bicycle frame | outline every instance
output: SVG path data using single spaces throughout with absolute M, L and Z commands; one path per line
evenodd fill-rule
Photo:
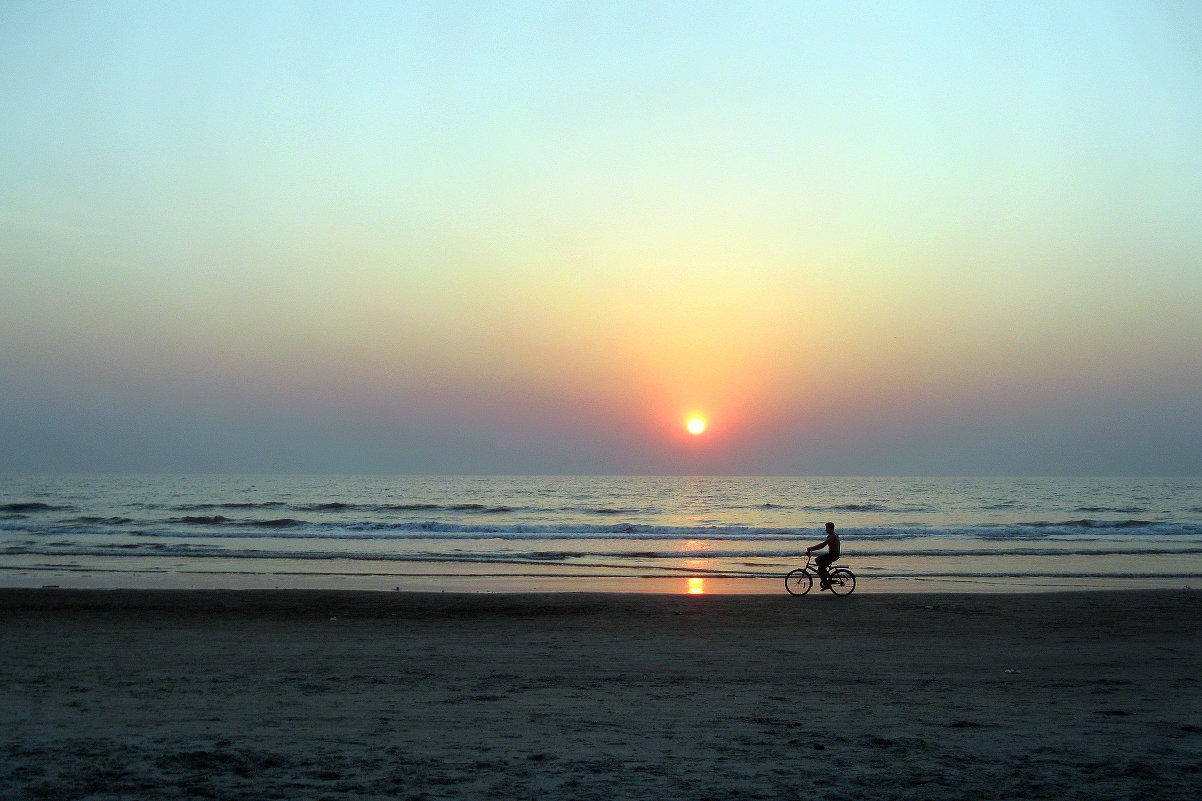
M 786 590 L 792 595 L 798 596 L 807 594 L 813 586 L 815 577 L 822 578 L 813 562 L 812 553 L 807 552 L 805 565 L 789 572 L 785 578 Z M 832 594 L 840 596 L 851 594 L 855 589 L 856 579 L 854 573 L 844 565 L 833 563 L 827 566 L 828 584 Z

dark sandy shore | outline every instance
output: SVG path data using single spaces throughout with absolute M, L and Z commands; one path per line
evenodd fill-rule
M 1202 591 L 998 595 L 728 596 L 614 595 L 466 595 L 320 592 L 0 590 L 0 799 L 453 799 L 457 798 L 626 799 L 832 798 L 837 799 L 1194 799 L 1202 782 Z

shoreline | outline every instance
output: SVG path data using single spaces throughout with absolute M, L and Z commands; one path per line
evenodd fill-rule
M 375 574 L 325 572 L 287 573 L 178 571 L 119 571 L 53 567 L 35 569 L 0 567 L 0 589 L 149 590 L 282 590 L 455 593 L 572 593 L 587 592 L 625 594 L 783 595 L 784 570 L 778 577 L 738 577 L 702 574 L 665 576 L 574 574 L 455 573 Z M 1202 578 L 1193 575 L 1085 576 L 1074 575 L 904 576 L 876 576 L 860 571 L 855 595 L 952 593 L 957 594 L 1012 594 L 1103 591 L 1188 590 L 1202 586 Z
M 1099 604 L 1121 606 L 1126 603 L 1141 605 L 1167 599 L 1180 603 L 1191 600 L 1197 604 L 1198 633 L 1202 636 L 1202 590 L 1186 587 L 1150 588 L 1084 588 L 1050 589 L 1038 593 L 1011 591 L 968 593 L 933 589 L 923 592 L 874 592 L 841 597 L 815 591 L 800 597 L 781 592 L 687 594 L 667 592 L 576 590 L 478 592 L 304 588 L 132 588 L 10 587 L 0 586 L 0 614 L 48 611 L 110 611 L 121 614 L 149 610 L 202 614 L 305 611 L 317 603 L 339 605 L 370 615 L 445 607 L 448 603 L 467 608 L 493 609 L 500 605 L 526 605 L 532 609 L 575 608 L 583 604 L 601 610 L 608 606 L 632 611 L 641 608 L 710 609 L 733 615 L 749 609 L 778 609 L 781 603 L 804 609 L 806 604 L 854 605 L 858 608 L 888 608 L 946 602 L 1002 608 L 1009 605 L 1045 610 L 1056 605 L 1059 612 Z
M 120 590 L 0 589 L 0 679 L 10 690 L 0 694 L 0 797 L 13 798 L 211 797 L 248 799 L 521 798 L 574 801 L 620 797 L 760 798 L 826 796 L 877 801 L 1012 797 L 1177 799 L 1191 796 L 1202 768 L 1202 590 L 984 594 L 718 595 L 627 593 L 432 593 L 299 590 Z

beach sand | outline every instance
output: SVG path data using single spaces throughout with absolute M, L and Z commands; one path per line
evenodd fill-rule
M 0 798 L 17 799 L 215 798 L 220 799 L 795 799 L 1194 798 L 1202 782 L 1202 592 L 1183 590 L 996 595 L 724 596 L 582 594 L 470 595 L 304 591 L 95 591 L 0 589 Z

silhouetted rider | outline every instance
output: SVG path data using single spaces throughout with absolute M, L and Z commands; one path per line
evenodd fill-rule
M 828 567 L 840 556 L 840 539 L 832 522 L 827 522 L 825 526 L 827 535 L 825 540 L 807 548 L 807 553 L 827 547 L 827 553 L 819 555 L 815 560 L 820 579 L 820 590 L 827 590 L 830 586 Z

